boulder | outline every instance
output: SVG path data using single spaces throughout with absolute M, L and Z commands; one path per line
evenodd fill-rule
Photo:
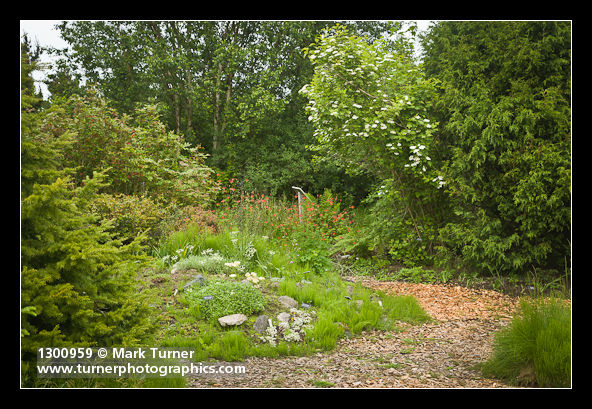
M 243 314 L 231 314 L 233 315 L 229 315 L 222 317 L 219 318 L 218 321 L 222 327 L 231 326 L 236 326 L 240 325 L 247 320 L 247 316 Z
M 265 333 L 265 332 L 269 325 L 268 317 L 265 315 L 261 315 L 259 316 L 258 316 L 254 323 L 253 328 L 256 332 L 261 334 Z
M 299 304 L 296 300 L 288 296 L 281 296 L 277 299 L 280 303 L 280 304 L 287 308 L 297 308 Z

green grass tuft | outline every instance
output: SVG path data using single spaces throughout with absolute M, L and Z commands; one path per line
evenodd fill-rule
M 545 387 L 569 387 L 571 383 L 571 309 L 561 301 L 554 299 L 550 301 L 538 300 L 527 302 L 522 300 L 520 314 L 515 317 L 510 326 L 497 333 L 495 340 L 493 357 L 482 366 L 482 370 L 485 375 L 503 379 L 512 384 Z

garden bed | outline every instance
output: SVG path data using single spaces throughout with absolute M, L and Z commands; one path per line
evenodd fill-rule
M 305 388 L 324 387 L 347 388 L 503 388 L 512 386 L 499 380 L 485 378 L 478 367 L 491 356 L 494 334 L 508 324 L 518 300 L 493 291 L 477 290 L 444 285 L 386 282 L 366 279 L 362 282 L 373 289 L 398 295 L 402 294 L 413 295 L 435 321 L 416 325 L 400 323 L 396 329 L 388 331 L 363 331 L 359 336 L 340 339 L 336 348 L 332 351 L 301 357 L 287 357 L 280 359 L 249 357 L 243 363 L 247 370 L 246 375 L 224 376 L 207 376 L 190 379 L 189 386 L 199 388 Z

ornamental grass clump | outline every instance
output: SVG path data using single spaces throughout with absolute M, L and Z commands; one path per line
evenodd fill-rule
M 504 379 L 512 384 L 543 387 L 570 387 L 571 381 L 571 308 L 562 301 L 558 300 L 538 300 L 530 302 L 523 301 L 521 305 L 520 314 L 515 317 L 511 324 L 496 335 L 493 356 L 483 366 L 482 370 L 485 375 Z

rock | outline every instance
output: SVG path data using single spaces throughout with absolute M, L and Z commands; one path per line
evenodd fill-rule
M 193 279 L 184 285 L 183 286 L 183 291 L 187 290 L 190 287 L 194 284 L 199 284 L 197 285 L 202 286 L 206 284 L 206 279 L 201 274 L 197 274 Z
M 281 312 L 283 313 L 278 314 L 277 319 L 281 322 L 289 322 L 291 314 L 290 316 L 290 314 L 286 312 Z
M 363 300 L 357 300 L 355 301 L 358 307 L 362 307 L 363 303 Z
M 311 304 L 309 304 L 302 302 L 300 307 L 304 309 L 309 309 L 311 306 Z
M 352 286 L 347 286 L 347 292 L 351 298 L 352 295 L 353 297 L 353 293 L 354 289 Z
M 280 296 L 278 299 L 278 300 L 284 307 L 289 308 L 297 308 L 299 304 L 298 303 L 296 300 L 288 296 Z
M 265 333 L 265 332 L 269 325 L 268 317 L 265 315 L 261 315 L 259 316 L 258 316 L 253 326 L 253 328 L 256 332 L 261 334 Z
M 247 316 L 243 314 L 233 314 L 231 315 L 226 316 L 218 318 L 218 321 L 222 327 L 231 326 L 236 326 L 240 325 L 247 320 Z

